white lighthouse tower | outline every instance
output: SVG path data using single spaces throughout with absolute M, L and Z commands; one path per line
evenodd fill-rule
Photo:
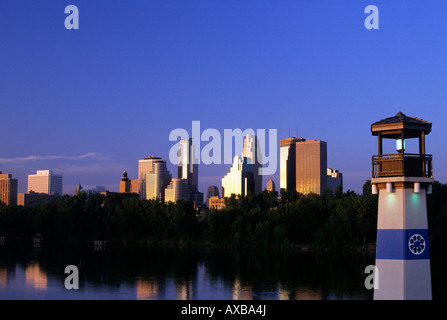
M 386 118 L 371 125 L 372 134 L 378 137 L 378 155 L 373 156 L 372 163 L 372 193 L 379 194 L 376 257 L 376 264 L 378 287 L 374 292 L 374 300 L 401 300 L 414 299 L 423 300 L 432 298 L 429 243 L 427 215 L 426 194 L 430 193 L 433 181 L 432 162 L 432 156 L 425 153 L 425 136 L 430 133 L 432 124 L 424 120 L 407 116 L 400 112 L 393 117 Z M 419 153 L 407 153 L 405 149 L 406 145 L 405 140 L 415 138 L 419 139 Z M 396 141 L 396 151 L 392 154 L 383 154 L 383 139 L 392 139 Z

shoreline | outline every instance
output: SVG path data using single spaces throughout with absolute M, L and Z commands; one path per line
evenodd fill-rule
M 28 238 L 10 237 L 0 236 L 0 247 L 6 247 L 15 244 L 23 244 L 38 247 L 42 245 L 69 245 L 90 246 L 96 249 L 106 249 L 114 247 L 126 248 L 128 246 L 138 247 L 142 248 L 147 247 L 153 247 L 200 248 L 238 249 L 275 250 L 279 250 L 299 252 L 327 252 L 331 251 L 336 252 L 359 252 L 367 254 L 375 254 L 376 247 L 371 242 L 361 246 L 355 245 L 348 245 L 340 247 L 324 246 L 312 244 L 306 244 L 294 243 L 286 245 L 265 245 L 243 244 L 223 244 L 200 241 L 187 240 L 171 241 L 164 240 L 162 241 L 144 240 L 140 241 L 129 241 L 105 240 L 101 239 L 93 240 L 60 241 L 60 240 L 42 237 Z

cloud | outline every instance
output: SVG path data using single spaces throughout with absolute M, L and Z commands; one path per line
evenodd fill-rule
M 92 153 L 86 153 L 79 155 L 72 156 L 54 155 L 39 156 L 33 155 L 28 156 L 24 157 L 10 158 L 0 158 L 0 164 L 16 163 L 27 162 L 37 161 L 60 160 L 84 160 L 88 159 L 93 160 L 105 160 L 109 158 L 104 154 L 91 152 Z

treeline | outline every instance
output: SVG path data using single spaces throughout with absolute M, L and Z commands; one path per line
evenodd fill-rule
M 259 194 L 251 194 L 238 200 L 233 196 L 226 199 L 226 209 L 203 211 L 199 215 L 187 201 L 166 204 L 153 200 L 141 200 L 123 195 L 111 195 L 105 196 L 98 194 L 88 197 L 85 193 L 75 196 L 65 196 L 55 202 L 43 204 L 32 208 L 24 207 L 0 207 L 0 236 L 32 238 L 38 235 L 59 241 L 81 241 L 108 240 L 134 242 L 167 242 L 239 246 L 292 246 L 297 244 L 333 248 L 357 247 L 375 243 L 377 223 L 377 195 L 371 195 L 369 182 L 366 182 L 362 196 L 351 191 L 343 193 L 339 188 L 334 194 L 327 190 L 321 196 L 315 195 L 304 196 L 296 193 L 282 193 L 279 198 L 277 193 L 265 191 Z M 431 246 L 447 248 L 447 186 L 436 182 L 433 187 L 433 194 L 428 196 L 428 211 Z

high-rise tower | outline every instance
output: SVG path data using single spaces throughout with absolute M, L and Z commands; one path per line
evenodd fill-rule
M 154 172 L 154 167 L 155 163 L 167 163 L 161 159 L 163 158 L 152 156 L 150 156 L 143 159 L 144 160 L 139 160 L 138 181 L 138 191 L 140 199 L 147 199 L 147 175 L 149 174 L 153 174 Z
M 244 141 L 244 145 L 242 157 L 247 158 L 247 163 L 252 166 L 253 173 L 254 187 L 254 193 L 258 193 L 262 192 L 262 172 L 260 172 L 262 166 L 261 163 L 262 159 L 262 155 L 259 141 L 256 135 L 251 134 L 247 134 L 247 135 Z
M 28 175 L 28 192 L 42 193 L 47 194 L 54 195 L 58 195 L 62 196 L 62 183 L 63 179 L 62 175 L 56 174 L 51 170 L 39 170 L 34 174 Z
M 293 137 L 289 138 L 280 140 L 280 190 L 296 190 L 296 144 L 306 140 L 302 138 L 298 138 Z
M 188 186 L 191 192 L 198 192 L 198 161 L 193 143 L 192 138 L 180 140 L 179 144 L 178 153 L 178 179 L 188 179 Z
M 13 206 L 17 205 L 18 189 L 18 181 L 17 179 L 13 179 L 11 174 L 3 174 L 0 170 L 0 202 L 4 203 L 4 204 L 9 206 Z

